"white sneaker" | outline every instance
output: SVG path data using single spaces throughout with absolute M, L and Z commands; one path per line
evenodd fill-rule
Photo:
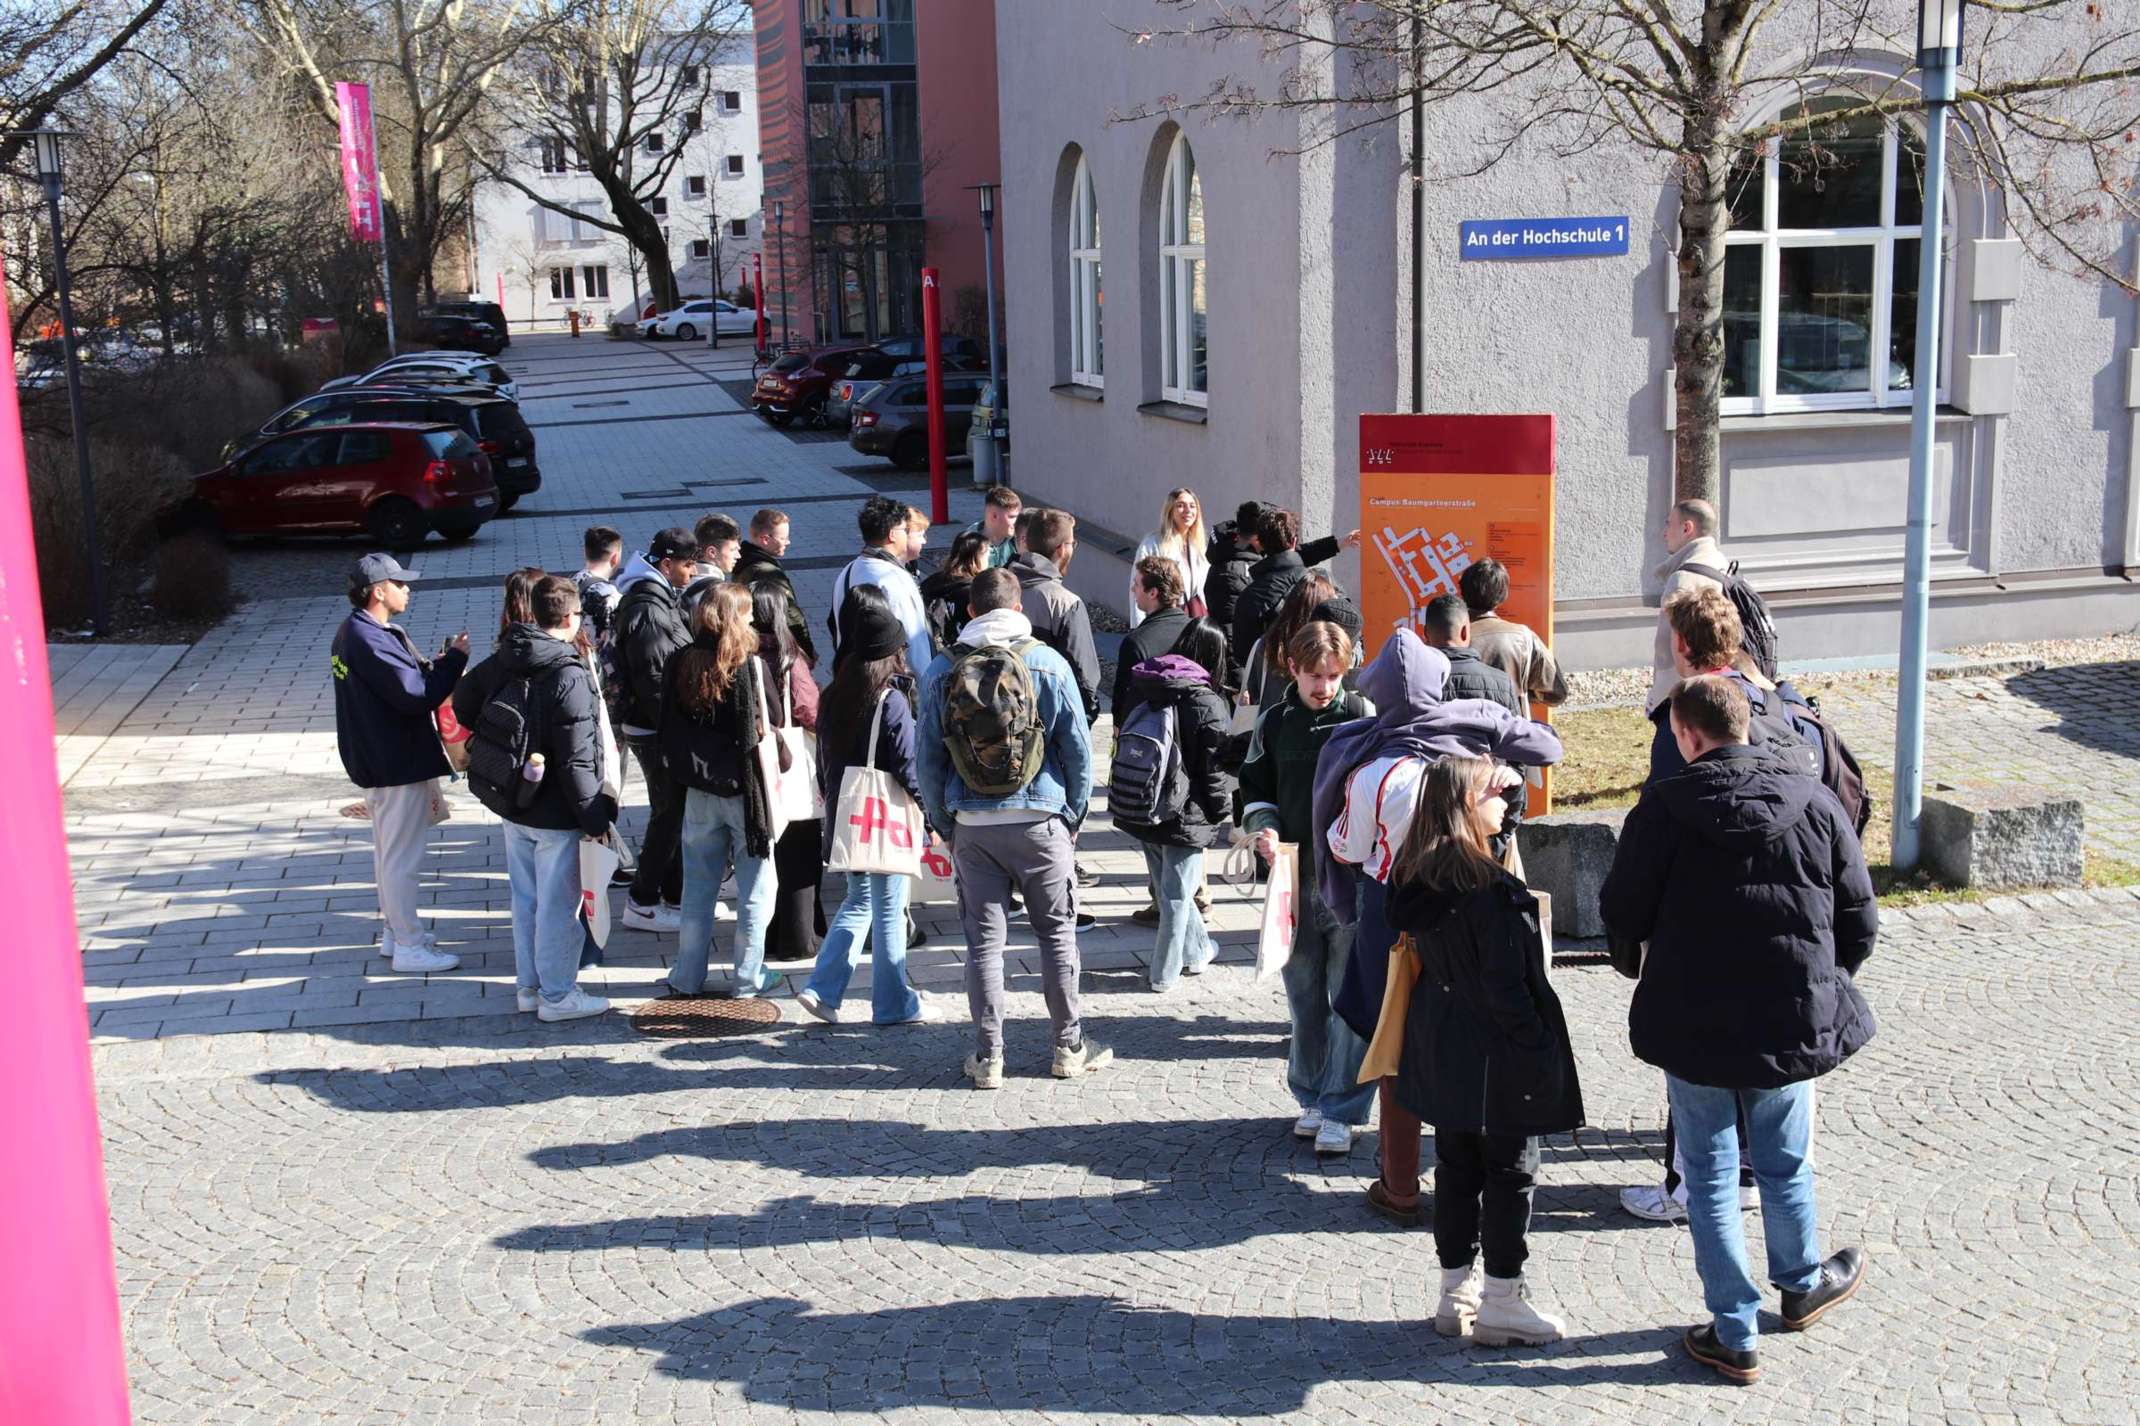
M 1302 1113 L 1291 1128 L 1295 1138 L 1312 1139 L 1317 1136 L 1323 1124 L 1322 1116 L 1319 1110 L 1311 1108 Z
M 1111 1063 L 1114 1056 L 1111 1048 L 1093 1042 L 1088 1037 L 1073 1049 L 1058 1046 L 1054 1051 L 1051 1073 L 1058 1079 L 1074 1078 L 1100 1069 Z
M 806 986 L 797 993 L 796 998 L 801 1007 L 810 1015 L 823 1023 L 832 1024 L 840 1023 L 842 1017 L 840 1008 L 826 1005 L 817 994 Z
M 1526 1280 L 1520 1275 L 1506 1279 L 1487 1277 L 1474 1322 L 1473 1338 L 1481 1345 L 1542 1345 L 1561 1340 L 1567 1331 L 1565 1321 L 1557 1316 L 1540 1312 L 1531 1305 Z
M 455 969 L 460 963 L 459 956 L 420 946 L 403 946 L 397 942 L 393 944 L 391 966 L 395 973 L 414 974 L 442 972 Z
M 1753 1211 L 1759 1208 L 1760 1202 L 1758 1186 L 1754 1185 L 1741 1185 L 1739 1192 L 1739 1205 L 1743 1211 Z
M 549 1023 L 592 1017 L 607 1012 L 610 1008 L 609 1000 L 589 993 L 576 986 L 558 1004 L 540 1003 L 535 1011 L 539 1020 Z
M 539 990 L 516 989 L 516 1007 L 519 1013 L 531 1013 L 537 1010 L 540 1004 Z
M 1443 1270 L 1441 1276 L 1441 1294 L 1433 1322 L 1436 1333 L 1446 1337 L 1462 1337 L 1472 1328 L 1482 1301 L 1484 1280 L 1479 1266 L 1475 1263 L 1463 1268 Z
M 913 1025 L 939 1022 L 944 1018 L 942 1009 L 939 1004 L 927 996 L 917 992 L 918 1007 L 914 1014 L 901 1021 L 889 1022 L 894 1025 Z
M 1661 1185 L 1646 1185 L 1623 1189 L 1619 1199 L 1624 1210 L 1634 1216 L 1651 1222 L 1674 1223 L 1686 1221 L 1688 1215 L 1685 1207 L 1675 1196 L 1667 1193 Z
M 1324 1119 L 1314 1137 L 1314 1151 L 1319 1155 L 1337 1156 L 1350 1154 L 1354 1136 L 1352 1126 Z
M 962 1072 L 973 1084 L 976 1090 L 996 1090 L 1002 1087 L 1004 1071 L 1004 1060 L 999 1056 L 983 1061 L 976 1055 L 969 1055 L 964 1062 Z
M 627 898 L 620 922 L 624 928 L 661 934 L 675 934 L 680 928 L 680 909 L 658 904 L 652 907 L 642 907 Z

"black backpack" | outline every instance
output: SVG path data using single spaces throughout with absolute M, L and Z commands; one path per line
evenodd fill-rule
M 1855 833 L 1862 838 L 1874 806 L 1874 794 L 1865 781 L 1860 764 L 1837 729 L 1820 714 L 1817 701 L 1807 698 L 1786 682 L 1778 686 L 1778 699 L 1782 714 L 1790 720 L 1798 734 L 1816 754 L 1820 779 L 1836 797 L 1850 819 Z
M 1716 580 L 1739 614 L 1742 625 L 1742 647 L 1767 679 L 1774 681 L 1777 676 L 1778 633 L 1769 606 L 1757 590 L 1739 574 L 1740 563 L 1734 559 L 1725 570 L 1697 563 L 1682 565 L 1683 571 Z
M 1182 818 L 1186 799 L 1182 776 L 1178 713 L 1173 701 L 1149 700 L 1135 706 L 1118 732 L 1108 791 L 1109 809 L 1117 822 L 1156 827 Z
M 523 677 L 501 684 L 484 705 L 471 731 L 467 774 L 471 788 L 485 807 L 503 818 L 531 804 L 540 785 L 527 779 L 522 771 L 530 756 L 542 747 L 534 711 L 534 678 Z

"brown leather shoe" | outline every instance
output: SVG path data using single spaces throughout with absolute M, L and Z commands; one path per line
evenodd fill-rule
M 1419 1224 L 1421 1216 L 1419 1204 L 1415 1202 L 1409 1206 L 1401 1204 L 1392 1197 L 1383 1181 L 1378 1178 L 1367 1188 L 1366 1197 L 1370 1209 L 1400 1226 L 1414 1227 Z

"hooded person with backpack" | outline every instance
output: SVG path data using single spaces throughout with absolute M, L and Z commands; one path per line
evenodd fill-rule
M 918 740 L 919 782 L 928 823 L 952 844 L 962 924 L 968 947 L 966 985 L 976 1044 L 962 1069 L 977 1089 L 1001 1088 L 1004 1070 L 1004 958 L 1008 905 L 1014 889 L 1022 896 L 1041 951 L 1043 992 L 1053 1029 L 1053 1076 L 1072 1079 L 1111 1063 L 1113 1051 L 1088 1039 L 1080 1017 L 1073 836 L 1088 811 L 1092 773 L 1091 739 L 1078 686 L 1067 662 L 1033 635 L 1032 623 L 1020 610 L 1019 578 L 1006 567 L 976 576 L 968 610 L 973 616 L 952 648 L 932 661 L 921 680 Z
M 1132 709 L 1118 730 L 1108 795 L 1115 825 L 1141 844 L 1158 905 L 1158 923 L 1148 982 L 1155 993 L 1171 992 L 1181 974 L 1199 975 L 1217 954 L 1196 902 L 1203 854 L 1230 826 L 1234 779 L 1224 766 L 1229 730 L 1229 707 L 1219 682 L 1227 668 L 1225 635 L 1208 619 L 1195 619 L 1178 636 L 1171 653 L 1138 663 L 1132 671 Z
M 527 596 L 529 621 L 509 624 L 493 654 L 471 670 L 454 693 L 455 716 L 471 730 L 468 775 L 471 788 L 487 808 L 503 818 L 506 864 L 511 890 L 517 1008 L 549 1023 L 603 1014 L 610 1003 L 579 988 L 576 982 L 583 944 L 579 850 L 582 839 L 603 837 L 617 816 L 616 799 L 605 789 L 599 694 L 579 643 L 582 595 L 572 579 L 548 574 L 534 583 Z
M 665 772 L 658 742 L 667 666 L 673 656 L 690 645 L 692 638 L 680 594 L 695 578 L 702 549 L 689 530 L 674 526 L 657 532 L 644 556 L 634 556 L 616 582 L 621 592 L 604 661 L 606 685 L 617 729 L 640 768 L 648 792 L 648 818 L 642 837 L 638 864 L 620 921 L 625 928 L 663 933 L 678 929 L 683 876 L 678 858 L 685 790 Z

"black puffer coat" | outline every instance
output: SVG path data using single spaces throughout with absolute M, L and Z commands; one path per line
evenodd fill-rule
M 1826 1074 L 1873 1038 L 1875 1019 L 1852 980 L 1876 943 L 1877 909 L 1862 853 L 1840 804 L 1820 781 L 1791 771 L 1754 747 L 1715 748 L 1678 773 L 1649 783 L 1624 825 L 1614 863 L 1601 891 L 1602 916 L 1615 940 L 1649 942 L 1630 1012 L 1631 1047 L 1639 1058 L 1689 1082 L 1720 1088 L 1775 1088 Z
M 1447 1130 L 1532 1136 L 1569 1131 L 1583 1123 L 1584 1112 L 1574 1055 L 1563 1011 L 1547 976 L 1537 900 L 1513 877 L 1502 872 L 1491 884 L 1457 895 L 1416 885 L 1391 885 L 1386 910 L 1392 928 L 1413 936 L 1423 967 L 1410 1002 L 1396 1088 L 1398 1099 L 1425 1123 Z
M 493 654 L 472 668 L 453 694 L 454 717 L 471 730 L 479 724 L 483 708 L 503 686 L 524 678 L 530 680 L 530 707 L 536 739 L 532 750 L 544 753 L 544 775 L 532 803 L 524 808 L 501 803 L 490 808 L 506 820 L 528 827 L 555 830 L 577 829 L 589 836 L 599 836 L 616 820 L 616 801 L 603 790 L 597 695 L 593 677 L 574 645 L 524 623 L 510 626 Z
M 1137 840 L 1148 844 L 1208 848 L 1216 844 L 1231 824 L 1235 778 L 1223 766 L 1230 721 L 1227 703 L 1210 685 L 1208 672 L 1184 657 L 1168 655 L 1135 665 L 1131 686 L 1131 705 L 1157 704 L 1174 706 L 1179 761 L 1177 775 L 1185 781 L 1182 816 L 1159 824 L 1136 824 L 1117 817 L 1118 827 Z

